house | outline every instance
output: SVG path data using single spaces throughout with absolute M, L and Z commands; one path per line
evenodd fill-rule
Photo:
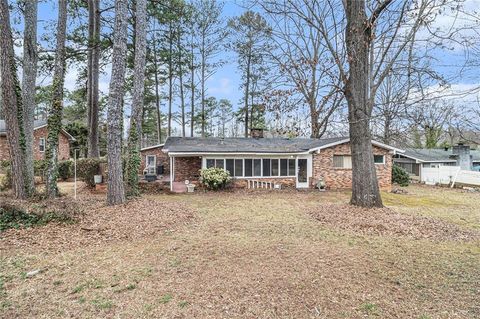
M 423 168 L 429 168 L 443 166 L 459 166 L 463 170 L 480 170 L 480 151 L 470 150 L 470 146 L 459 144 L 451 148 L 435 149 L 407 149 L 402 153 L 397 153 L 394 157 L 394 163 L 402 167 L 410 174 L 414 177 L 421 177 Z
M 219 167 L 228 170 L 233 178 L 234 185 L 238 187 L 247 187 L 247 181 L 268 182 L 282 187 L 303 188 L 314 188 L 321 179 L 329 189 L 343 189 L 351 187 L 352 179 L 352 168 L 350 144 L 349 138 L 343 137 L 318 139 L 296 138 L 211 138 L 189 137 L 169 137 L 164 144 L 142 150 L 142 171 L 148 171 L 150 167 L 153 172 L 158 163 L 162 163 L 164 168 L 164 175 L 170 183 L 171 191 L 177 186 L 184 185 L 187 180 L 192 183 L 198 183 L 201 168 Z M 381 188 L 389 189 L 391 185 L 392 156 L 401 150 L 372 140 L 378 180 Z
M 48 133 L 47 128 L 47 122 L 44 120 L 36 120 L 34 123 L 34 139 L 33 144 L 34 160 L 40 160 L 44 159 L 46 146 L 46 142 Z M 75 140 L 69 133 L 62 129 L 59 137 L 59 141 L 58 160 L 66 160 L 70 158 L 70 141 Z M 10 159 L 9 146 L 6 135 L 6 130 L 5 121 L 0 120 L 0 161 Z

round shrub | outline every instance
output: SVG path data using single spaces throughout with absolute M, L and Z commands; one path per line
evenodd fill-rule
M 207 189 L 213 190 L 217 190 L 223 188 L 230 182 L 231 178 L 229 172 L 224 169 L 220 168 L 209 168 L 200 170 L 201 180 Z
M 94 178 L 95 175 L 99 174 L 100 170 L 100 164 L 107 161 L 103 158 L 83 158 L 77 160 L 77 176 L 83 180 L 86 183 L 88 187 L 95 187 Z
M 72 177 L 73 165 L 73 161 L 69 160 L 64 160 L 66 161 L 60 161 L 58 164 L 58 169 L 59 177 L 64 181 Z
M 406 170 L 401 167 L 397 165 L 393 165 L 392 172 L 392 182 L 404 187 L 409 185 L 410 181 L 410 177 Z

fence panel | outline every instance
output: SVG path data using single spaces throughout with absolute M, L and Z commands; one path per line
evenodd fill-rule
M 472 185 L 476 185 L 480 186 L 480 172 L 473 171 L 461 170 L 459 166 L 442 166 L 434 168 L 422 168 L 421 175 L 421 181 L 430 184 L 449 184 L 453 182 Z

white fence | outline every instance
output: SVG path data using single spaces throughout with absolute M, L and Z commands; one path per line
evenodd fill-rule
M 425 167 L 421 169 L 421 181 L 430 184 L 444 184 L 459 183 L 480 186 L 480 172 L 464 170 L 462 170 L 457 166 L 440 166 L 435 168 L 425 168 Z

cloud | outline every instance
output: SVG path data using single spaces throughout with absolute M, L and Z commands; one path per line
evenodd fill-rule
M 208 82 L 213 82 L 212 84 L 208 86 L 208 92 L 211 94 L 229 95 L 233 92 L 233 88 L 231 84 L 231 79 L 226 77 L 222 77 L 217 81 L 213 78 Z

